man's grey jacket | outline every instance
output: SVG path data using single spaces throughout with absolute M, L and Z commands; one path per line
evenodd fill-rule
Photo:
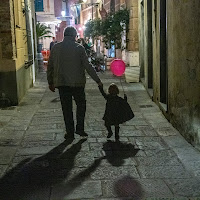
M 49 85 L 53 85 L 56 87 L 62 86 L 79 87 L 84 87 L 86 82 L 85 70 L 86 70 L 93 80 L 97 82 L 99 84 L 100 80 L 91 64 L 88 62 L 88 58 L 85 51 L 84 47 L 76 42 L 74 38 L 70 36 L 65 36 L 63 41 L 54 45 L 51 51 L 47 70 L 47 78 Z

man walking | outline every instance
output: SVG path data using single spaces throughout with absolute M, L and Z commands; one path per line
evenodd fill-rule
M 86 109 L 86 105 L 85 92 L 84 90 L 86 81 L 85 70 L 98 85 L 102 86 L 102 82 L 97 75 L 94 69 L 89 62 L 84 47 L 76 42 L 75 39 L 77 35 L 77 30 L 73 27 L 67 27 L 64 32 L 64 40 L 61 42 L 54 45 L 51 51 L 47 71 L 47 76 L 49 88 L 52 92 L 55 92 L 55 88 L 58 88 L 61 102 L 62 108 L 66 129 L 65 139 L 70 138 L 74 138 L 74 131 L 81 136 L 87 136 L 84 130 L 84 121 Z M 76 113 L 77 124 L 76 125 L 76 132 L 74 125 L 72 105 L 72 96 L 76 103 L 77 108 Z

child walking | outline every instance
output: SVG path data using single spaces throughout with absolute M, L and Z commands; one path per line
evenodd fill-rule
M 108 133 L 107 138 L 110 138 L 113 134 L 111 127 L 112 126 L 116 127 L 115 128 L 115 138 L 117 142 L 119 139 L 119 131 L 120 127 L 119 124 L 121 124 L 133 118 L 134 116 L 134 114 L 130 106 L 127 102 L 127 98 L 126 94 L 124 94 L 124 98 L 122 98 L 118 96 L 119 92 L 118 86 L 113 83 L 109 86 L 108 90 L 108 94 L 105 93 L 103 87 L 104 86 L 99 86 L 99 89 L 101 93 L 106 100 L 107 101 L 106 104 L 105 112 L 103 118 L 104 122 L 105 120 L 105 125 L 107 129 Z

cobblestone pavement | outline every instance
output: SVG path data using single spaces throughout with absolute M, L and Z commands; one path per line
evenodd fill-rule
M 129 199 L 133 200 L 146 199 L 200 199 L 200 153 L 187 143 L 179 133 L 165 118 L 154 102 L 151 101 L 144 88 L 141 83 L 126 83 L 123 81 L 124 89 L 128 96 L 128 100 L 135 114 L 135 118 L 120 127 L 120 142 L 116 143 L 113 136 L 110 141 L 106 139 L 106 131 L 102 121 L 105 105 L 105 101 L 98 90 L 97 86 L 88 76 L 86 85 L 87 105 L 87 111 L 85 124 L 86 130 L 89 136 L 87 140 L 77 135 L 74 141 L 70 145 L 70 141 L 64 139 L 64 125 L 58 92 L 53 93 L 48 90 L 45 73 L 40 73 L 34 88 L 31 88 L 21 102 L 19 106 L 0 110 L 0 200 L 69 200 L 73 199 L 80 200 L 115 200 L 119 199 L 122 200 Z M 106 89 L 111 82 L 115 82 L 120 85 L 119 79 L 107 72 L 100 75 Z

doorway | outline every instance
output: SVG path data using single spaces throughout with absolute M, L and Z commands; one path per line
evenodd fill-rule
M 145 38 L 144 33 L 144 3 L 145 2 L 141 1 L 140 6 L 141 11 L 140 16 L 141 21 L 140 22 L 140 28 L 139 26 L 140 32 L 139 30 L 140 36 L 140 49 L 139 47 L 140 51 L 139 55 L 140 61 L 140 75 L 141 81 L 145 83 L 145 79 L 144 64 L 144 56 L 145 52 L 144 39 Z
M 153 52 L 152 35 L 152 1 L 150 0 L 151 1 L 147 1 L 147 15 L 148 31 L 147 35 L 148 34 L 147 38 L 148 40 L 148 45 L 147 43 L 148 47 L 147 51 L 148 53 L 147 57 L 148 65 L 147 63 L 148 69 L 148 89 L 153 89 Z M 153 97 L 153 93 L 152 91 L 152 95 Z
M 167 101 L 168 95 L 168 82 L 167 57 L 167 25 L 166 21 L 167 23 L 166 17 L 167 19 L 166 8 L 166 0 L 162 0 L 161 2 L 160 0 L 160 102 L 167 105 Z M 166 105 L 166 110 L 167 108 L 167 106 Z

